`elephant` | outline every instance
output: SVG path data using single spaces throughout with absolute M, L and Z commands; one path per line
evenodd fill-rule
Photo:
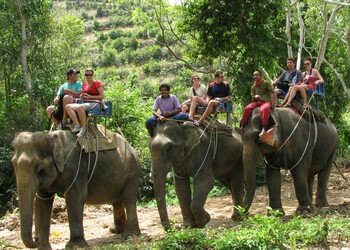
M 87 246 L 83 230 L 83 212 L 84 204 L 112 204 L 113 208 L 114 222 L 110 230 L 115 233 L 121 233 L 125 235 L 139 235 L 140 232 L 136 209 L 136 204 L 139 194 L 139 185 L 141 170 L 140 164 L 133 149 L 125 139 L 118 134 L 111 133 L 107 130 L 108 137 L 113 136 L 117 138 L 116 148 L 102 151 L 87 153 L 82 152 L 76 136 L 69 130 L 58 130 L 50 133 L 42 132 L 20 132 L 13 141 L 15 151 L 12 161 L 14 168 L 19 201 L 21 236 L 23 242 L 27 248 L 52 249 L 49 240 L 51 215 L 55 194 L 65 198 L 70 232 L 70 238 L 66 248 Z M 33 218 L 33 212 L 35 216 L 35 240 L 32 234 Z M 93 168 L 95 157 L 97 157 L 96 164 Z
M 249 121 L 244 130 L 243 137 L 243 161 L 246 186 L 246 192 L 243 204 L 247 213 L 255 196 L 257 168 L 260 160 L 265 156 L 266 168 L 265 166 L 266 181 L 269 197 L 269 205 L 272 210 L 280 211 L 284 216 L 281 199 L 281 176 L 280 169 L 283 167 L 290 170 L 293 181 L 296 195 L 298 202 L 297 213 L 309 212 L 313 210 L 312 199 L 313 201 L 313 185 L 315 176 L 317 175 L 317 186 L 316 201 L 315 205 L 319 207 L 328 205 L 326 195 L 326 191 L 333 161 L 339 140 L 337 131 L 334 125 L 326 118 L 322 120 L 318 119 L 304 119 L 292 109 L 288 108 L 277 108 L 272 111 L 269 122 L 271 137 L 275 141 L 272 144 L 270 139 L 263 138 L 259 138 L 259 134 L 262 129 L 260 109 L 256 108 L 252 113 Z M 313 118 L 311 112 L 309 117 Z
M 209 191 L 214 187 L 215 179 L 220 181 L 230 189 L 235 206 L 242 206 L 243 196 L 243 182 L 242 145 L 241 137 L 237 131 L 230 129 L 229 134 L 219 133 L 217 140 L 213 137 L 215 133 L 210 134 L 201 127 L 197 127 L 185 123 L 184 125 L 174 121 L 169 121 L 162 123 L 158 123 L 154 131 L 154 135 L 151 139 L 149 144 L 151 153 L 151 173 L 153 181 L 155 196 L 160 217 L 163 228 L 167 231 L 171 228 L 166 207 L 165 188 L 167 174 L 172 170 L 174 174 L 175 184 L 175 190 L 178 197 L 183 218 L 182 227 L 204 227 L 210 220 L 210 214 L 203 208 Z M 191 176 L 193 181 L 193 194 L 191 194 L 191 187 L 190 180 Z M 238 216 L 238 212 L 235 208 L 232 217 L 234 218 Z

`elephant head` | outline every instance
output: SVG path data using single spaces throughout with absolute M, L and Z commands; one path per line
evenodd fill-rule
M 198 131 L 190 128 L 184 130 L 182 126 L 175 122 L 166 122 L 164 123 L 158 124 L 154 131 L 154 136 L 151 141 L 150 146 L 152 156 L 152 160 L 151 164 L 152 168 L 152 176 L 154 187 L 155 196 L 162 225 L 166 231 L 171 228 L 166 207 L 165 191 L 166 192 L 165 186 L 167 174 L 171 171 L 173 166 L 185 159 L 200 142 L 200 135 Z
M 30 248 L 34 248 L 38 246 L 38 242 L 34 242 L 32 235 L 33 211 L 33 206 L 36 194 L 43 188 L 47 187 L 54 182 L 58 174 L 62 173 L 64 165 L 64 156 L 63 145 L 57 135 L 49 135 L 43 132 L 37 132 L 33 133 L 27 132 L 22 132 L 16 136 L 12 144 L 16 150 L 12 159 L 12 163 L 15 171 L 17 188 L 19 200 L 20 217 L 21 225 L 21 237 L 26 247 Z

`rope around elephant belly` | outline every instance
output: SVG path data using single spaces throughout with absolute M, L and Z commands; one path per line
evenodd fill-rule
M 210 139 L 206 153 L 202 162 L 199 168 L 196 173 L 193 177 L 193 179 L 194 181 L 202 168 L 203 168 L 205 160 L 207 159 L 210 148 L 212 141 L 213 134 L 211 134 L 210 137 Z M 187 176 L 180 176 L 175 173 L 174 168 L 172 168 L 172 173 L 173 173 L 175 177 L 183 179 L 189 177 Z M 188 155 L 184 158 L 186 159 Z
M 284 142 L 276 151 L 276 152 L 280 151 L 289 140 L 294 133 L 295 131 L 299 125 L 302 119 L 305 112 L 306 112 L 306 108 L 305 107 L 301 115 L 300 116 L 298 121 L 294 127 L 292 131 L 285 141 Z M 311 100 L 311 97 L 308 103 L 308 106 Z M 312 115 L 314 114 L 311 111 Z
M 302 154 L 298 161 L 294 164 L 294 166 L 287 170 L 291 171 L 298 165 L 303 158 L 305 154 L 308 147 L 311 135 L 311 120 L 310 122 L 311 116 L 309 116 L 309 125 L 308 138 L 306 143 Z M 318 133 L 317 125 L 315 119 L 314 115 L 311 111 L 313 118 L 313 124 L 315 129 L 314 146 L 315 144 L 317 139 Z M 281 168 L 271 165 L 266 159 L 266 157 L 264 157 L 265 164 L 274 169 L 279 169 Z M 291 134 L 294 133 L 295 129 L 295 127 L 293 131 Z M 289 135 L 288 140 L 290 137 Z M 297 121 L 300 122 L 300 121 L 301 120 Z M 285 144 L 284 142 L 283 146 Z M 304 109 L 304 111 L 303 114 L 305 111 Z
M 74 184 L 78 176 L 80 170 L 80 166 L 81 162 L 82 154 L 83 149 L 81 147 L 79 159 L 78 166 L 75 176 L 71 184 L 68 188 L 64 194 L 64 196 L 65 198 L 67 194 Z M 76 143 L 78 140 L 77 138 Z

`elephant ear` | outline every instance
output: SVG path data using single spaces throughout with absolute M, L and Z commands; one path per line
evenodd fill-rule
M 185 136 L 184 134 L 185 146 L 185 155 L 189 155 L 195 147 L 199 145 L 200 141 L 200 134 L 201 134 L 198 128 L 195 128 L 191 126 L 184 126 Z
M 64 168 L 64 149 L 63 144 L 61 139 L 58 135 L 57 133 L 54 133 L 50 135 L 51 137 L 51 141 L 52 151 L 54 159 L 54 163 L 55 163 L 58 170 L 62 173 Z

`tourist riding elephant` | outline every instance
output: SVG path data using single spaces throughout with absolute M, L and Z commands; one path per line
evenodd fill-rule
M 162 224 L 166 231 L 171 228 L 166 208 L 165 191 L 166 177 L 168 172 L 173 171 L 175 182 L 175 188 L 182 212 L 184 227 L 204 227 L 210 220 L 210 215 L 205 211 L 204 206 L 208 194 L 214 186 L 215 179 L 223 182 L 230 189 L 235 206 L 242 205 L 243 197 L 243 180 L 242 149 L 242 144 L 240 135 L 236 132 L 229 131 L 229 134 L 219 133 L 216 140 L 215 133 L 210 134 L 202 129 L 189 125 L 185 125 L 172 121 L 167 122 L 158 124 L 155 129 L 153 138 L 151 139 L 150 146 L 152 158 L 152 173 L 155 195 Z M 191 194 L 190 176 L 193 180 L 193 194 Z M 235 210 L 233 216 L 237 214 Z
M 13 142 L 15 153 L 12 159 L 15 172 L 19 200 L 21 235 L 22 240 L 27 248 L 52 249 L 49 242 L 51 214 L 55 193 L 65 198 L 67 209 L 70 232 L 70 239 L 66 246 L 68 248 L 75 246 L 83 247 L 87 245 L 83 231 L 83 212 L 84 204 L 113 204 L 114 221 L 113 226 L 110 230 L 116 233 L 122 233 L 126 235 L 139 235 L 140 232 L 136 210 L 136 204 L 138 197 L 139 179 L 141 171 L 139 162 L 133 150 L 126 140 L 117 134 L 111 133 L 107 130 L 108 137 L 113 136 L 117 138 L 117 148 L 103 151 L 88 153 L 82 152 L 76 136 L 67 130 L 48 133 L 42 132 L 22 132 L 16 136 Z M 35 242 L 32 235 L 33 213 L 34 208 L 35 222 Z M 96 155 L 98 158 L 95 166 Z
M 326 190 L 333 160 L 338 143 L 338 135 L 335 126 L 326 118 L 313 120 L 311 114 L 309 119 L 304 119 L 292 109 L 288 108 L 278 108 L 273 111 L 270 120 L 270 126 L 274 125 L 274 132 L 269 132 L 260 139 L 259 134 L 262 129 L 260 111 L 258 107 L 252 113 L 243 135 L 243 155 L 244 169 L 246 184 L 246 195 L 244 201 L 244 205 L 247 211 L 250 207 L 255 193 L 257 168 L 260 160 L 264 156 L 266 160 L 266 181 L 269 194 L 270 206 L 273 210 L 280 210 L 284 215 L 281 199 L 281 178 L 280 169 L 283 168 L 289 169 L 293 178 L 296 196 L 299 204 L 296 211 L 310 211 L 312 208 L 313 184 L 315 175 L 318 175 L 317 181 L 316 206 L 327 206 Z

